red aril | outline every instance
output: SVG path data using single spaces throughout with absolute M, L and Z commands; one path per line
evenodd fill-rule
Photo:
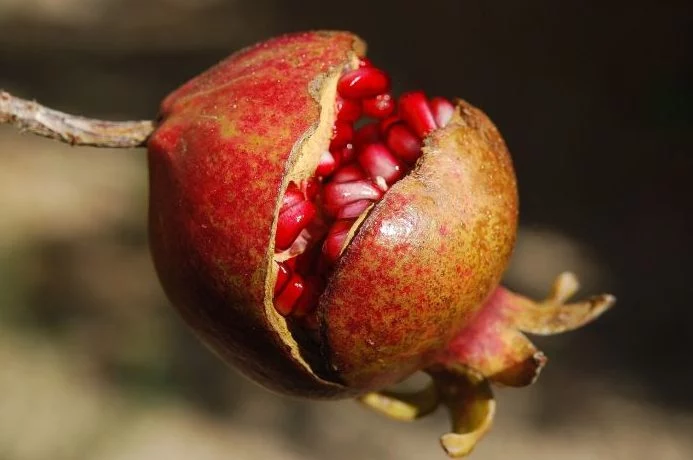
M 346 73 L 339 80 L 337 88 L 339 95 L 345 98 L 360 99 L 377 96 L 388 91 L 390 86 L 390 81 L 388 76 L 383 71 L 371 66 L 359 68 Z
M 275 296 L 282 291 L 291 277 L 291 273 L 290 269 L 287 264 L 283 263 L 277 263 L 278 271 L 277 280 L 275 285 L 274 294 Z
M 399 113 L 403 120 L 406 121 L 416 134 L 422 139 L 437 128 L 437 125 L 425 95 L 419 91 L 415 91 L 401 95 L 399 101 Z
M 282 200 L 282 204 L 280 209 L 280 213 L 292 206 L 306 199 L 305 198 L 303 192 L 292 182 L 287 189 Z
M 368 144 L 376 142 L 380 140 L 380 130 L 377 122 L 373 122 L 362 126 L 358 129 L 356 131 L 354 135 L 354 146 L 356 150 L 360 149 L 364 146 Z
M 365 57 L 359 57 L 359 67 L 371 67 L 373 66 L 372 62 L 369 58 Z
M 280 213 L 278 219 L 275 243 L 277 250 L 284 250 L 288 249 L 301 232 L 301 231 L 307 227 L 315 216 L 316 212 L 315 205 L 307 199 L 291 206 Z
M 415 162 L 420 157 L 422 144 L 420 139 L 404 124 L 399 123 L 394 125 L 388 130 L 387 137 L 387 146 L 403 160 L 411 164 Z
M 362 106 L 363 114 L 370 117 L 382 119 L 388 117 L 395 110 L 395 104 L 391 95 L 386 93 L 370 98 L 363 99 Z
M 316 276 L 309 276 L 304 281 L 304 289 L 297 301 L 291 314 L 298 318 L 301 318 L 313 312 L 316 304 L 322 291 L 323 287 L 320 277 Z
M 329 262 L 335 262 L 338 258 L 344 245 L 349 231 L 354 223 L 353 219 L 337 220 L 330 229 L 323 244 L 323 252 Z
M 360 200 L 379 200 L 382 196 L 382 192 L 374 183 L 369 180 L 359 180 L 348 182 L 331 182 L 324 187 L 323 194 L 323 199 L 326 206 L 337 209 L 352 202 Z
M 337 120 L 349 122 L 353 122 L 357 120 L 361 115 L 362 111 L 361 106 L 357 100 L 351 99 L 345 99 L 337 95 L 335 106 L 337 116 Z
M 454 106 L 446 99 L 439 97 L 434 97 L 430 102 L 431 111 L 438 127 L 445 127 L 452 117 L 454 113 Z
M 337 219 L 354 219 L 360 216 L 373 202 L 368 200 L 359 200 L 346 205 L 340 208 L 336 216 Z
M 340 168 L 331 178 L 331 183 L 336 183 L 357 181 L 368 178 L 366 174 L 361 167 L 357 164 L 350 164 Z
M 319 161 L 318 166 L 315 173 L 317 177 L 325 177 L 330 175 L 337 167 L 338 162 L 332 154 L 328 151 L 323 151 L 320 157 Z
M 295 308 L 296 304 L 304 290 L 304 285 L 303 280 L 299 274 L 293 274 L 285 286 L 275 298 L 274 303 L 277 310 L 282 316 L 287 316 L 291 315 Z
M 345 147 L 348 143 L 352 141 L 354 134 L 354 130 L 352 124 L 346 121 L 339 120 L 334 123 L 333 134 L 332 139 L 329 148 L 331 150 L 336 150 Z
M 390 127 L 397 123 L 402 121 L 401 117 L 397 114 L 391 115 L 381 120 L 378 126 L 379 127 L 379 131 L 381 135 L 386 135 Z
M 389 186 L 402 177 L 404 173 L 404 167 L 385 145 L 380 143 L 375 143 L 365 146 L 358 157 L 359 163 L 362 167 L 370 176 L 374 180 L 378 177 L 382 177 Z
M 310 201 L 314 201 L 318 195 L 320 191 L 320 182 L 317 177 L 312 177 L 305 179 L 302 183 L 302 191 L 306 199 Z
M 355 148 L 353 143 L 349 143 L 333 155 L 339 164 L 344 165 L 354 160 L 355 156 Z

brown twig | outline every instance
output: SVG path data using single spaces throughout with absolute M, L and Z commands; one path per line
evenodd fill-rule
M 130 121 L 116 122 L 93 119 L 68 114 L 45 107 L 35 102 L 18 98 L 0 89 L 0 124 L 11 124 L 23 131 L 58 140 L 72 145 L 119 148 L 127 148 L 143 146 L 155 127 L 154 121 Z

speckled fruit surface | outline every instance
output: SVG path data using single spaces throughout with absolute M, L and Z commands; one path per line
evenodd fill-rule
M 460 100 L 456 114 L 445 128 L 435 131 L 428 138 L 418 165 L 408 176 L 395 184 L 375 207 L 345 251 L 322 299 L 322 322 L 325 332 L 325 345 L 334 368 L 350 385 L 375 389 L 395 382 L 430 363 L 433 357 L 472 317 L 498 283 L 507 263 L 515 240 L 518 206 L 514 173 L 507 150 L 497 130 L 483 113 Z
M 323 396 L 346 392 L 342 387 L 317 378 L 291 344 L 288 330 L 281 320 L 271 316 L 266 282 L 273 224 L 285 174 L 295 158 L 300 143 L 315 127 L 320 114 L 319 95 L 329 74 L 335 79 L 356 54 L 363 54 L 364 46 L 359 39 L 348 33 L 311 32 L 280 37 L 238 52 L 184 85 L 166 98 L 161 107 L 161 124 L 149 142 L 151 247 L 157 271 L 167 294 L 185 319 L 211 348 L 250 377 L 277 391 L 293 394 Z

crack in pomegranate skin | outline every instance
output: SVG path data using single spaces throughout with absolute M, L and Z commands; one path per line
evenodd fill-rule
M 300 319 L 303 326 L 310 330 L 317 324 L 314 313 L 332 266 L 340 256 L 354 224 L 362 214 L 381 199 L 389 188 L 408 173 L 421 155 L 423 139 L 435 129 L 443 127 L 449 122 L 454 112 L 454 106 L 446 99 L 438 97 L 429 100 L 421 90 L 405 93 L 396 101 L 390 93 L 390 77 L 363 57 L 356 69 L 344 73 L 338 82 L 335 103 L 336 118 L 329 146 L 321 155 L 313 177 L 304 180 L 301 187 L 292 182 L 284 195 L 278 218 L 275 245 L 277 253 L 291 249 L 289 259 L 278 263 L 278 273 L 274 294 L 274 306 L 282 316 Z M 324 235 L 311 238 L 311 224 L 320 215 L 328 229 Z M 373 120 L 355 129 L 355 124 L 369 119 Z

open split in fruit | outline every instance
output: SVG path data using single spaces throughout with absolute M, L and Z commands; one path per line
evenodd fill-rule
M 462 100 L 430 99 L 419 90 L 392 97 L 388 76 L 365 59 L 363 41 L 346 32 L 309 32 L 279 37 L 242 50 L 177 89 L 162 102 L 161 122 L 149 142 L 150 184 L 150 235 L 153 258 L 164 289 L 182 317 L 214 351 L 253 380 L 277 392 L 309 398 L 359 398 L 365 405 L 399 420 L 412 420 L 444 404 L 452 412 L 453 432 L 440 440 L 450 456 L 465 455 L 490 426 L 494 405 L 489 383 L 519 386 L 533 382 L 546 360 L 522 332 L 549 334 L 575 328 L 595 318 L 614 301 L 609 295 L 565 306 L 578 284 L 571 275 L 561 276 L 548 300 L 536 303 L 504 289 L 499 283 L 513 248 L 517 223 L 517 188 L 510 155 L 497 129 L 484 113 Z M 433 376 L 432 386 L 414 395 L 393 394 L 385 390 L 420 370 Z
M 333 265 L 339 257 L 359 221 L 375 203 L 379 202 L 390 187 L 408 173 L 422 154 L 423 141 L 431 132 L 448 124 L 455 110 L 451 102 L 441 97 L 429 99 L 420 91 L 402 94 L 397 103 L 390 93 L 390 78 L 386 73 L 372 65 L 370 61 L 361 58 L 358 68 L 345 72 L 337 82 L 336 116 L 328 149 L 322 151 L 313 177 L 304 178 L 300 183 L 290 182 L 283 196 L 277 220 L 275 247 L 277 254 L 277 277 L 274 293 L 274 306 L 282 316 L 303 319 L 303 326 L 310 328 L 317 328 L 316 307 Z

